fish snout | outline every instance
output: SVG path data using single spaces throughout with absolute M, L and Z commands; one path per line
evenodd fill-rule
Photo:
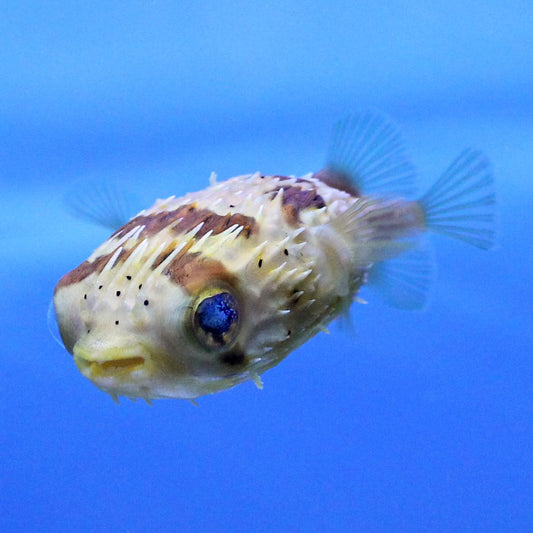
M 104 347 L 89 347 L 76 345 L 73 350 L 73 355 L 75 363 L 81 373 L 86 377 L 93 381 L 103 378 L 110 377 L 124 377 L 136 371 L 144 370 L 150 359 L 150 354 L 145 348 L 139 345 Z

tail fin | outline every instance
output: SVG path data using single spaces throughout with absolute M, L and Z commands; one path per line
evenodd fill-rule
M 489 249 L 494 246 L 495 234 L 494 224 L 495 216 L 495 197 L 493 176 L 489 161 L 480 151 L 468 149 L 460 154 L 437 181 L 419 201 L 424 211 L 427 229 L 454 238 L 458 239 L 483 249 Z
M 339 122 L 335 128 L 326 167 L 316 174 L 325 183 L 350 193 L 358 199 L 351 207 L 331 221 L 323 230 L 336 229 L 333 233 L 345 236 L 353 244 L 356 264 L 368 270 L 367 282 L 379 290 L 386 302 L 395 307 L 417 309 L 425 305 L 432 278 L 432 258 L 428 250 L 420 246 L 420 233 L 428 230 L 456 238 L 483 249 L 490 249 L 494 243 L 495 196 L 492 172 L 487 158 L 478 150 L 464 150 L 423 197 L 416 202 L 404 200 L 414 188 L 415 171 L 406 154 L 400 132 L 383 114 L 372 111 L 364 111 Z

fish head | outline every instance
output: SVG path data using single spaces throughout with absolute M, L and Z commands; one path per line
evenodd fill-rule
M 54 299 L 55 312 L 62 341 L 81 373 L 98 387 L 111 395 L 146 398 L 194 398 L 229 388 L 244 381 L 252 380 L 286 356 L 293 347 L 308 316 L 288 315 L 286 298 L 293 298 L 295 306 L 302 293 L 284 284 L 281 291 L 277 280 L 284 274 L 281 268 L 264 284 L 253 278 L 253 272 L 257 271 L 257 260 L 250 261 L 238 272 L 231 274 L 216 260 L 200 255 L 186 254 L 168 264 L 161 272 L 150 271 L 148 275 L 135 275 L 135 271 L 118 264 L 111 269 L 92 272 L 81 280 L 80 271 L 68 274 L 56 289 Z
M 250 361 L 242 342 L 244 331 L 251 326 L 246 321 L 246 297 L 239 288 L 228 280 L 209 276 L 184 288 L 166 275 L 150 276 L 140 283 L 138 279 L 104 279 L 106 274 L 93 274 L 82 280 L 57 289 L 54 298 L 55 312 L 61 337 L 66 348 L 72 354 L 79 371 L 101 389 L 112 395 L 147 398 L 193 398 L 230 387 L 249 378 L 248 366 Z

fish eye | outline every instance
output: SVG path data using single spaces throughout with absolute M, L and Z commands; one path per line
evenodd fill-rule
M 198 341 L 206 348 L 217 350 L 221 350 L 226 349 L 232 345 L 236 338 L 238 332 L 239 320 L 239 313 L 237 300 L 231 293 L 225 290 L 210 289 L 200 294 L 193 308 L 192 319 L 192 329 Z

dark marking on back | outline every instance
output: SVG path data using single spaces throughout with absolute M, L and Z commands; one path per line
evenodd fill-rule
M 303 178 L 287 177 L 288 176 L 277 175 L 273 175 L 272 178 L 276 178 L 280 181 L 288 181 L 288 180 L 292 181 L 296 183 L 311 183 L 310 181 Z
M 85 261 L 77 267 L 63 276 L 56 285 L 54 293 L 58 291 L 59 288 L 77 283 L 82 281 L 93 273 L 96 272 L 101 272 L 106 264 L 111 258 L 114 252 L 98 257 L 93 262 Z
M 95 272 L 99 275 L 117 250 L 115 250 L 107 254 L 98 257 L 93 261 L 85 261 L 76 268 L 66 274 L 61 278 L 56 286 L 54 294 L 59 288 L 80 282 Z M 140 243 L 135 243 L 129 250 L 122 249 L 119 254 L 115 262 L 115 265 L 121 264 L 128 259 L 138 245 Z M 98 289 L 101 290 L 103 286 L 99 285 Z
M 185 233 L 193 229 L 201 223 L 203 223 L 203 225 L 195 236 L 201 237 L 209 231 L 216 235 L 224 231 L 235 224 L 243 226 L 244 228 L 240 235 L 249 236 L 257 231 L 257 224 L 254 218 L 238 213 L 233 214 L 219 215 L 208 209 L 198 209 L 194 204 L 186 204 L 172 211 L 163 211 L 150 215 L 141 215 L 131 220 L 125 225 L 112 235 L 112 237 L 121 237 L 136 227 L 141 226 L 145 226 L 141 233 L 144 237 L 156 234 L 163 229 L 179 220 L 172 230 L 178 233 Z
M 173 244 L 169 245 L 167 248 L 160 253 L 151 266 L 152 270 L 156 269 L 159 266 L 169 257 L 174 250 L 175 248 Z
M 273 199 L 277 195 L 280 190 L 283 190 L 282 204 L 284 217 L 289 224 L 296 225 L 299 221 L 299 217 L 300 211 L 309 208 L 322 208 L 326 206 L 324 199 L 320 196 L 315 188 L 309 189 L 303 189 L 298 186 L 279 186 L 271 191 Z
M 210 230 L 216 235 L 237 224 L 243 226 L 243 230 L 238 235 L 247 238 L 258 231 L 258 225 L 254 218 L 239 213 L 223 215 L 219 215 L 208 209 L 197 209 L 193 204 L 186 204 L 173 211 L 164 211 L 151 215 L 142 215 L 134 218 L 113 234 L 111 238 L 116 237 L 121 237 L 136 227 L 144 225 L 141 235 L 147 236 L 154 235 L 169 225 L 179 220 L 173 231 L 177 233 L 185 233 L 191 230 L 203 222 L 202 226 L 195 237 L 200 238 Z M 55 292 L 60 288 L 80 282 L 95 272 L 100 273 L 116 251 L 101 256 L 92 261 L 85 261 L 76 268 L 63 276 L 56 285 Z M 122 249 L 116 260 L 116 264 L 122 263 L 128 259 L 140 242 L 138 241 L 128 249 Z M 173 249 L 169 248 L 161 253 L 156 259 L 152 268 L 156 268 L 169 256 Z M 180 258 L 178 256 L 167 269 L 167 273 L 180 270 L 179 263 Z
M 182 254 L 178 254 L 170 263 L 163 272 L 166 275 L 175 283 L 184 287 L 187 292 L 191 294 L 203 288 L 213 280 L 219 280 L 235 286 L 237 281 L 234 275 L 227 271 L 222 263 L 216 260 L 205 257 L 198 253 L 186 253 Z
M 199 224 L 203 222 L 203 225 L 196 235 L 197 237 L 201 237 L 211 230 L 216 235 L 237 224 L 244 227 L 242 234 L 247 237 L 251 234 L 257 232 L 257 225 L 255 219 L 239 213 L 222 215 L 219 215 L 208 209 L 198 209 L 192 205 L 180 206 L 179 210 L 183 218 L 174 229 L 179 233 L 187 232 L 193 229 Z
M 329 186 L 347 193 L 354 197 L 361 197 L 361 191 L 356 186 L 352 177 L 348 173 L 332 168 L 326 167 L 313 174 L 313 178 L 317 179 Z
M 172 211 L 163 211 L 150 215 L 141 215 L 134 218 L 116 231 L 111 237 L 122 237 L 130 231 L 139 226 L 145 226 L 142 232 L 145 235 L 152 235 L 157 233 L 170 224 L 179 219 L 182 215 L 178 211 L 180 210 L 176 210 Z

